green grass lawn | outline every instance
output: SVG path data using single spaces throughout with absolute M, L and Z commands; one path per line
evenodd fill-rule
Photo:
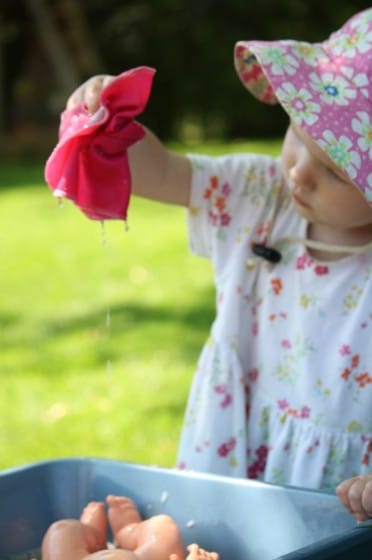
M 88 456 L 112 458 L 173 467 L 185 404 L 196 361 L 214 314 L 214 291 L 210 263 L 188 254 L 184 210 L 133 198 L 129 210 L 129 232 L 118 222 L 106 222 L 104 226 L 89 220 L 68 201 L 60 208 L 44 183 L 42 165 L 10 162 L 0 165 L 0 383 L 0 469 L 44 459 L 71 456 Z M 204 152 L 222 153 L 235 150 L 278 151 L 278 143 L 214 146 L 196 147 Z

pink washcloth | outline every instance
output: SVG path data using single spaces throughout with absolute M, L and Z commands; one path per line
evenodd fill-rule
M 58 143 L 47 161 L 45 168 L 45 179 L 57 198 L 69 198 L 90 218 L 96 220 L 117 219 L 126 220 L 131 190 L 131 178 L 126 149 L 145 135 L 144 128 L 133 119 L 144 110 L 149 98 L 155 70 L 148 67 L 138 67 L 121 74 L 101 91 L 99 109 L 91 116 L 83 104 L 62 112 Z

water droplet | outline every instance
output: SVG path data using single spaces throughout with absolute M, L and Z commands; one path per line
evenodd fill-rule
M 61 208 L 65 207 L 64 206 L 64 201 L 62 197 L 58 197 L 57 200 L 58 206 Z
M 102 244 L 104 247 L 107 243 L 107 239 L 105 225 L 104 219 L 100 221 L 101 227 L 101 238 Z
M 111 375 L 112 373 L 112 364 L 111 360 L 107 360 L 106 365 L 106 371 L 108 375 Z
M 109 329 L 111 325 L 111 312 L 109 307 L 106 312 L 106 328 Z
M 167 490 L 163 491 L 161 495 L 160 500 L 161 503 L 165 503 L 168 499 L 169 495 L 167 491 L 165 491 Z

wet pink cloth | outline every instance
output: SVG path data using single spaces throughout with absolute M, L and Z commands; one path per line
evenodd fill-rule
M 131 190 L 131 178 L 126 149 L 145 135 L 144 128 L 133 119 L 144 110 L 149 98 L 155 70 L 146 66 L 135 68 L 121 74 L 101 91 L 99 109 L 91 116 L 83 104 L 62 112 L 59 136 L 59 141 L 47 161 L 45 168 L 45 179 L 57 198 L 69 198 L 90 218 L 96 220 L 117 219 L 126 219 Z

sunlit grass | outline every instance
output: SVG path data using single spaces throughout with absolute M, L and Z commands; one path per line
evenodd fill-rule
M 129 233 L 120 222 L 106 222 L 103 229 L 99 223 L 90 221 L 68 201 L 60 208 L 44 184 L 41 165 L 7 163 L 0 167 L 0 292 L 0 469 L 37 460 L 66 456 L 98 456 L 166 466 L 174 465 L 178 439 L 186 400 L 198 354 L 207 335 L 214 311 L 214 295 L 211 266 L 208 262 L 191 256 L 188 252 L 184 210 L 133 198 L 129 210 Z M 232 147 L 217 145 L 206 147 L 212 153 L 232 151 Z M 269 149 L 278 149 L 274 142 Z

